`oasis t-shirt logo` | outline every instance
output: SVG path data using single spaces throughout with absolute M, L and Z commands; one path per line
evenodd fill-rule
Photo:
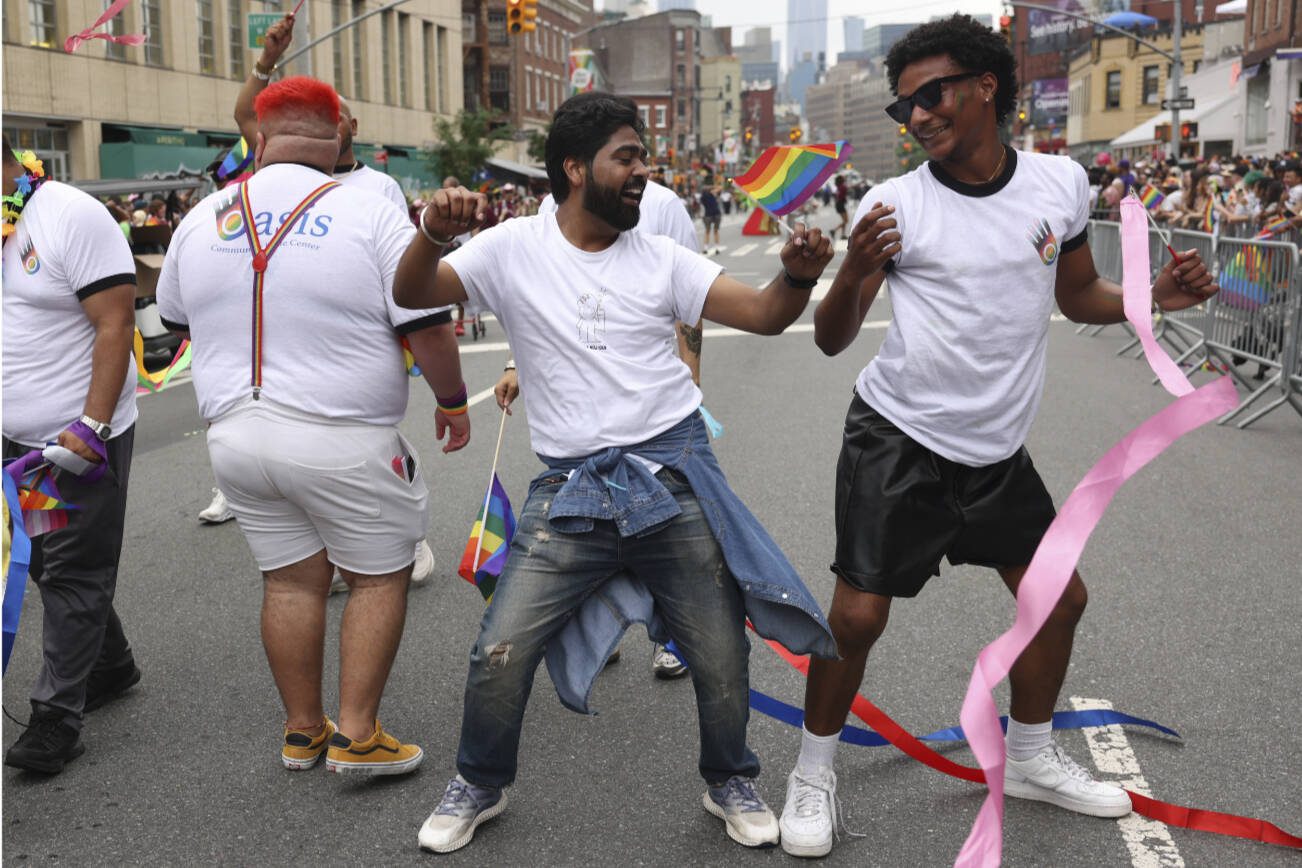
M 19 253 L 24 271 L 29 275 L 34 275 L 39 271 L 41 264 L 36 252 L 32 241 L 28 239 L 25 244 L 21 247 Z
M 1051 265 L 1056 261 L 1058 254 L 1058 242 L 1047 221 L 1042 218 L 1027 232 L 1027 238 L 1035 249 L 1041 260 L 1046 266 Z
M 216 216 L 216 226 L 219 237 L 225 242 L 243 238 L 245 234 L 243 217 L 239 201 L 238 187 L 229 198 L 220 199 L 215 206 Z M 314 215 L 310 209 L 300 217 L 295 228 L 291 230 L 290 235 L 307 235 L 313 237 L 324 237 L 329 233 L 332 216 L 327 214 Z M 268 239 L 290 215 L 291 211 L 283 212 L 274 223 L 272 211 L 261 211 L 254 214 L 255 225 L 260 238 Z

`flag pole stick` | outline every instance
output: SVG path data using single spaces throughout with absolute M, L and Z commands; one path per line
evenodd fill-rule
M 486 524 L 487 511 L 491 498 L 493 481 L 495 477 L 503 439 L 505 422 L 507 417 L 506 409 L 502 408 L 498 436 L 490 473 L 490 477 L 480 517 L 480 532 L 477 538 L 475 554 L 472 560 L 472 570 L 477 572 L 479 559 L 482 550 L 483 536 Z

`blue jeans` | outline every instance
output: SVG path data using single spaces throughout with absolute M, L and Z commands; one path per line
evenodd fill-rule
M 586 599 L 610 577 L 624 570 L 636 576 L 652 594 L 658 611 L 690 669 L 696 695 L 701 739 L 699 770 L 709 785 L 721 784 L 734 775 L 757 777 L 760 761 L 745 743 L 749 713 L 748 644 L 743 599 L 686 478 L 667 468 L 657 475 L 680 504 L 683 512 L 664 527 L 643 537 L 620 538 L 613 522 L 598 520 L 590 532 L 567 535 L 553 530 L 546 521 L 552 498 L 566 480 L 561 472 L 535 482 L 521 513 L 509 554 L 470 658 L 457 767 L 466 781 L 479 786 L 504 787 L 514 781 L 523 716 L 537 668 L 547 644 Z

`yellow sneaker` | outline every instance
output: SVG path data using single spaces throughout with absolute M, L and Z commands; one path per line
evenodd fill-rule
M 318 735 L 313 736 L 306 730 L 285 730 L 281 759 L 285 768 L 292 770 L 304 770 L 312 768 L 326 751 L 332 737 L 338 731 L 335 725 L 327 716 L 324 720 L 324 727 Z
M 326 767 L 330 772 L 372 775 L 394 775 L 407 773 L 414 770 L 423 760 L 423 750 L 417 745 L 403 744 L 384 731 L 377 719 L 372 736 L 365 741 L 353 741 L 337 730 L 330 741 L 326 759 Z

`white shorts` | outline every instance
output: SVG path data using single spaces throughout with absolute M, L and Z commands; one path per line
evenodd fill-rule
M 332 564 L 359 574 L 375 575 L 396 572 L 411 564 L 416 543 L 425 537 L 428 519 L 428 490 L 418 470 L 418 455 L 396 427 L 336 422 L 264 401 L 249 401 L 211 424 L 206 435 L 214 473 L 261 570 L 269 571 L 293 564 L 325 549 Z

